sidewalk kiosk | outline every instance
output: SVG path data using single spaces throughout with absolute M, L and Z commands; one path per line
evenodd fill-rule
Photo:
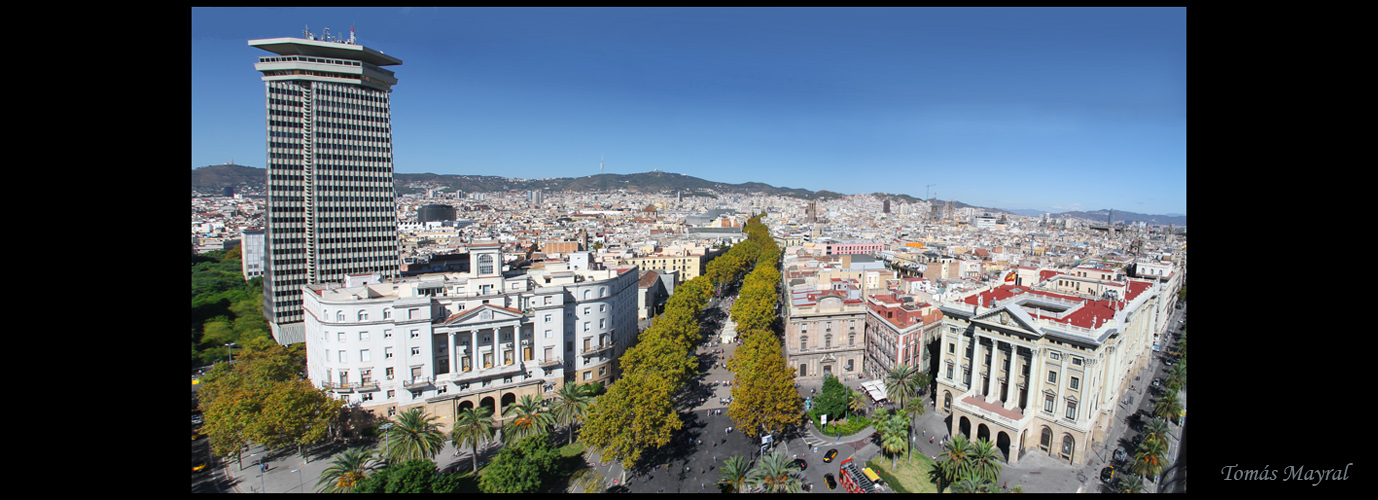
M 841 463 L 839 471 L 840 481 L 846 491 L 850 493 L 875 493 L 875 488 L 874 483 L 869 479 L 853 461 L 854 460 L 849 458 Z

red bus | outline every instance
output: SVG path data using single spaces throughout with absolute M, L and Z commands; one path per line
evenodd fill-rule
M 845 490 L 851 493 L 875 493 L 875 488 L 874 483 L 863 474 L 860 468 L 850 458 L 840 463 L 839 476 L 839 482 L 843 485 Z

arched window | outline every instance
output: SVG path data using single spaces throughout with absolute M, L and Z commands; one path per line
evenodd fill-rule
M 1062 441 L 1062 446 L 1061 453 L 1063 458 L 1070 460 L 1072 459 L 1074 452 L 1074 438 L 1069 434 L 1064 434 L 1064 438 Z
M 590 289 L 585 289 L 583 292 L 583 299 L 587 299 L 591 298 L 592 290 Z
M 361 311 L 358 311 L 358 321 L 362 322 L 363 321 L 367 321 L 368 317 L 367 312 L 363 310 L 359 310 Z
M 1051 447 L 1052 439 L 1052 431 L 1046 426 L 1042 428 L 1040 442 L 1040 448 L 1045 452 L 1049 452 Z
M 491 255 L 483 255 L 479 257 L 478 268 L 479 275 L 487 275 L 493 273 L 493 259 Z
M 345 320 L 345 316 L 342 310 L 341 311 L 337 311 L 336 320 L 338 322 L 344 322 Z

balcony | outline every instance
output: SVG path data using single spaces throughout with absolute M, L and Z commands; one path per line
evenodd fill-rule
M 403 379 L 403 387 L 409 390 L 423 388 L 431 383 L 431 377 L 414 377 L 406 379 Z
M 543 360 L 539 362 L 539 366 L 544 369 L 554 369 L 559 367 L 563 365 L 563 360 L 559 357 L 554 357 L 549 359 Z
M 583 355 L 593 355 L 609 349 L 615 346 L 616 341 L 610 341 L 601 345 L 596 345 L 584 347 L 580 354 Z
M 352 382 L 339 383 L 326 381 L 320 384 L 321 388 L 339 393 L 366 392 L 377 391 L 379 388 L 376 381 Z

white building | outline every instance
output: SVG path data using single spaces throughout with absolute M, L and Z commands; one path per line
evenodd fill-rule
M 246 280 L 263 275 L 264 248 L 265 240 L 263 230 L 248 229 L 241 232 L 241 251 L 242 273 Z
M 331 390 L 337 397 L 383 416 L 421 405 L 448 428 L 457 413 L 468 407 L 489 406 L 497 418 L 524 394 L 546 398 L 567 381 L 612 383 L 616 370 L 616 360 L 637 337 L 637 268 L 572 271 L 555 266 L 523 274 L 503 273 L 499 245 L 479 244 L 469 247 L 475 272 L 435 274 L 403 279 L 379 279 L 378 275 L 350 276 L 344 282 L 307 285 L 303 301 L 308 375 L 313 384 Z

